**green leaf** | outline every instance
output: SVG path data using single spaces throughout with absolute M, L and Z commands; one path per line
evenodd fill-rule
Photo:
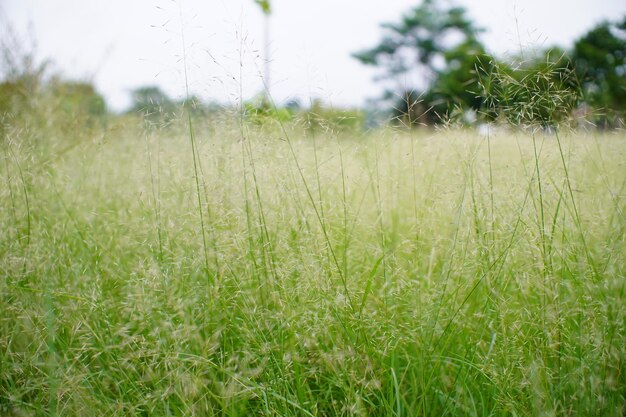
M 256 4 L 258 4 L 261 8 L 263 12 L 264 13 L 268 15 L 271 13 L 270 3 L 269 0 L 254 0 Z

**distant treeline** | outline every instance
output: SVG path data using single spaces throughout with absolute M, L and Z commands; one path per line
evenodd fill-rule
M 327 106 L 320 100 L 314 100 L 307 106 L 303 106 L 298 100 L 293 99 L 282 105 L 276 105 L 263 93 L 241 105 L 227 105 L 216 103 L 207 103 L 197 96 L 192 96 L 187 99 L 179 100 L 173 100 L 157 86 L 149 86 L 134 90 L 132 94 L 132 105 L 126 114 L 141 114 L 149 124 L 160 125 L 167 124 L 180 118 L 182 112 L 193 117 L 207 117 L 230 116 L 237 119 L 242 119 L 247 123 L 259 126 L 278 123 L 297 123 L 307 130 L 313 131 L 320 130 L 332 130 L 341 131 L 362 129 L 366 123 L 366 112 L 359 109 L 337 109 Z
M 471 21 L 463 7 L 442 8 L 435 0 L 426 0 L 404 15 L 398 23 L 383 24 L 384 35 L 378 46 L 357 53 L 353 56 L 364 64 L 382 68 L 381 80 L 387 81 L 390 86 L 384 99 L 400 122 L 410 125 L 502 120 L 517 124 L 552 124 L 568 122 L 576 125 L 589 124 L 604 128 L 623 126 L 626 107 L 626 16 L 620 20 L 600 23 L 578 39 L 571 49 L 551 48 L 539 50 L 520 50 L 519 55 L 505 60 L 489 55 L 479 38 L 481 30 Z M 401 80 L 420 78 L 422 87 L 404 85 Z
M 205 117 L 228 114 L 256 125 L 279 122 L 296 122 L 308 129 L 353 130 L 387 121 L 408 126 L 455 124 L 467 125 L 488 122 L 549 126 L 566 123 L 576 126 L 611 128 L 623 126 L 626 106 L 626 20 L 601 23 L 579 38 L 570 50 L 555 48 L 520 51 L 519 55 L 505 60 L 490 55 L 479 39 L 481 31 L 468 17 L 463 7 L 440 8 L 434 0 L 426 0 L 401 18 L 400 23 L 383 25 L 384 37 L 375 48 L 355 53 L 354 57 L 363 63 L 381 68 L 380 80 L 386 83 L 387 89 L 383 97 L 371 101 L 367 109 L 333 109 L 316 100 L 305 106 L 294 100 L 278 105 L 263 94 L 240 105 L 226 105 L 205 102 L 195 95 L 178 101 L 172 99 L 157 86 L 144 86 L 133 91 L 131 107 L 121 115 L 112 115 L 104 99 L 91 82 L 68 80 L 50 74 L 48 61 L 37 65 L 31 52 L 25 51 L 15 38 L 2 39 L 0 50 L 0 128 L 25 117 L 48 125 L 67 123 L 95 128 L 116 116 L 140 115 L 148 126 L 166 126 L 186 115 Z M 409 86 L 397 80 L 422 79 L 421 86 Z M 33 114 L 44 116 L 34 120 Z

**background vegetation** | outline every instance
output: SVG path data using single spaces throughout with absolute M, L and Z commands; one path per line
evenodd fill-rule
M 364 64 L 381 67 L 384 79 L 394 81 L 386 96 L 398 117 L 409 116 L 412 124 L 446 124 L 451 118 L 463 123 L 472 122 L 477 118 L 488 121 L 502 116 L 531 124 L 558 123 L 575 116 L 575 124 L 587 123 L 602 127 L 623 126 L 625 103 L 626 16 L 620 21 L 601 23 L 577 40 L 572 50 L 568 51 L 556 47 L 538 51 L 522 52 L 508 62 L 488 54 L 479 39 L 480 30 L 467 16 L 463 7 L 445 7 L 433 0 L 426 0 L 403 16 L 399 23 L 383 25 L 385 35 L 379 45 L 353 55 Z M 421 78 L 421 85 L 406 85 L 406 75 L 417 75 Z M 547 104 L 548 95 L 566 99 Z M 473 114 L 467 119 L 467 111 Z M 529 113 L 528 108 L 537 110 Z

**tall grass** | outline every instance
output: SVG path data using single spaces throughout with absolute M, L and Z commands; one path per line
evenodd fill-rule
M 47 146 L 61 154 L 38 152 L 24 131 L 3 142 L 3 185 L 0 195 L 0 377 L 0 415 L 507 415 L 618 416 L 624 414 L 625 278 L 624 202 L 626 146 L 621 134 L 561 134 L 554 136 L 508 132 L 484 138 L 460 130 L 408 134 L 390 129 L 357 136 L 328 131 L 313 138 L 291 125 L 274 130 L 240 122 L 240 127 L 228 122 L 210 127 L 194 120 L 192 141 L 194 166 L 189 160 L 190 133 L 178 125 L 148 133 L 132 125 L 71 146 Z

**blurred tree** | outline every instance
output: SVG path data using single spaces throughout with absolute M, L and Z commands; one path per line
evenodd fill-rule
M 539 125 L 548 128 L 569 119 L 580 98 L 580 89 L 571 59 L 564 50 L 557 48 L 550 48 L 525 57 L 512 65 L 493 60 L 489 66 L 482 66 L 483 73 L 479 76 L 481 89 L 476 95 L 483 97 L 482 112 L 487 120 L 502 119 L 515 125 Z
M 383 79 L 398 79 L 409 74 L 419 73 L 426 88 L 422 89 L 401 87 L 386 97 L 400 97 L 393 105 L 399 114 L 410 114 L 417 107 L 432 115 L 417 114 L 410 121 L 430 123 L 443 121 L 454 108 L 479 108 L 482 100 L 473 93 L 478 90 L 478 82 L 475 67 L 491 61 L 485 57 L 485 49 L 476 36 L 483 30 L 476 27 L 466 15 L 466 10 L 461 7 L 440 8 L 435 0 L 424 0 L 422 4 L 403 16 L 399 24 L 383 24 L 386 33 L 379 45 L 371 49 L 359 52 L 352 55 L 364 64 L 382 67 L 384 70 Z
M 29 108 L 31 104 L 31 100 L 38 85 L 34 80 L 29 77 L 26 77 L 22 79 L 0 81 L 0 118 L 11 115 L 14 115 Z
M 581 81 L 586 102 L 591 106 L 603 111 L 603 115 L 597 118 L 596 122 L 606 126 L 614 124 L 617 117 L 624 117 L 626 106 L 626 15 L 621 22 L 605 22 L 598 25 L 586 34 L 575 43 L 572 56 L 578 76 Z
M 286 107 L 278 107 L 271 105 L 264 93 L 261 93 L 251 100 L 244 103 L 244 114 L 246 119 L 257 125 L 270 125 L 276 122 L 286 122 L 292 119 L 295 111 Z
M 132 105 L 129 112 L 141 113 L 148 121 L 157 122 L 169 121 L 173 116 L 176 110 L 176 105 L 159 87 L 153 86 L 147 86 L 136 89 L 132 91 Z
M 361 110 L 355 109 L 338 109 L 324 105 L 322 101 L 318 99 L 314 99 L 311 103 L 309 109 L 303 109 L 298 115 L 297 119 L 305 128 L 309 133 L 324 132 L 331 132 L 335 133 L 344 132 L 357 132 L 362 130 L 365 124 L 365 115 Z
M 106 104 L 104 98 L 99 94 L 91 83 L 75 81 L 65 81 L 57 78 L 50 82 L 49 87 L 50 91 L 59 103 L 60 109 L 67 114 L 75 116 L 83 114 L 87 116 L 92 116 L 99 117 L 106 114 Z
M 9 23 L 0 34 L 0 138 L 5 131 L 25 128 L 29 130 L 31 139 L 41 137 L 47 138 L 58 132 L 62 137 L 75 139 L 89 135 L 94 131 L 90 128 L 100 128 L 105 126 L 107 114 L 105 100 L 90 83 L 65 80 L 49 71 L 50 61 L 37 59 L 35 43 L 27 37 L 20 37 Z
M 57 76 L 52 78 L 46 85 L 44 91 L 44 100 L 48 109 L 45 117 L 55 124 L 57 128 L 75 132 L 81 131 L 86 134 L 90 128 L 104 128 L 106 124 L 107 109 L 105 99 L 99 94 L 91 83 L 79 81 L 64 80 Z
M 213 113 L 219 112 L 223 108 L 219 105 L 214 103 L 210 104 L 203 102 L 201 98 L 197 96 L 193 95 L 188 98 L 176 102 L 174 106 L 182 108 L 187 112 L 193 117 L 206 117 Z
M 34 41 L 22 40 L 9 24 L 0 36 L 0 117 L 10 114 L 15 115 L 20 112 L 28 111 L 32 108 L 34 99 L 38 96 L 40 90 L 44 84 L 49 65 L 49 61 L 37 62 Z
M 469 42 L 461 44 L 445 53 L 445 59 L 448 64 L 446 68 L 438 73 L 430 89 L 424 94 L 423 98 L 432 108 L 431 112 L 435 115 L 435 122 L 453 118 L 461 118 L 463 122 L 469 122 L 466 116 L 466 111 L 475 114 L 484 106 L 484 98 L 480 93 L 480 75 L 490 71 L 494 63 L 493 59 L 489 57 L 480 43 L 470 40 Z

